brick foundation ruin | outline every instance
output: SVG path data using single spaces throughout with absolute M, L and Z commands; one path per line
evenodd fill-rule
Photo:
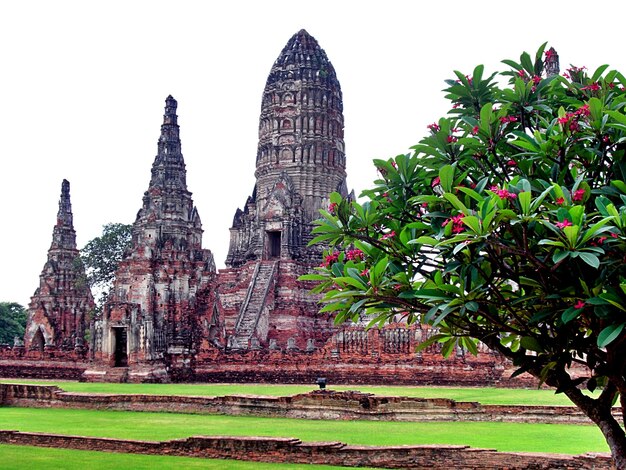
M 57 387 L 16 384 L 0 384 L 0 405 L 7 406 L 135 411 L 164 411 L 181 413 L 217 413 L 231 415 L 263 416 L 314 419 L 354 419 L 408 421 L 496 421 L 589 424 L 589 420 L 575 407 L 513 406 L 483 405 L 473 402 L 456 402 L 452 400 L 378 396 L 356 392 L 317 391 L 285 397 L 235 396 L 218 397 L 90 394 L 64 392 Z M 24 432 L 6 430 L 0 432 L 0 442 L 8 444 L 131 453 L 245 460 L 267 462 L 314 463 L 352 467 L 367 466 L 390 468 L 477 469 L 613 469 L 609 454 L 588 454 L 576 456 L 548 454 L 499 452 L 487 449 L 476 449 L 465 446 L 353 446 L 338 442 L 303 442 L 296 438 L 198 436 L 162 442 L 156 442 Z
M 489 469 L 578 470 L 609 470 L 614 468 L 608 455 L 588 454 L 575 456 L 554 454 L 498 452 L 490 449 L 479 449 L 466 446 L 439 446 L 433 445 L 384 447 L 347 445 L 340 442 L 304 442 L 295 438 L 196 436 L 187 438 L 159 442 L 22 432 L 6 430 L 0 430 L 0 443 L 18 445 L 138 454 L 179 456 L 218 459 L 229 459 L 275 463 L 293 463 L 330 465 L 350 467 L 406 468 L 448 470 L 452 468 L 459 470 Z
M 590 419 L 574 406 L 483 405 L 477 402 L 463 402 L 442 398 L 427 399 L 410 397 L 382 396 L 354 391 L 316 390 L 312 392 L 280 397 L 243 395 L 209 397 L 199 396 L 180 396 L 162 395 L 81 393 L 67 392 L 56 386 L 0 383 L 0 406 L 131 411 L 237 415 L 307 419 L 342 420 L 398 421 L 409 422 L 454 421 L 571 424 L 592 425 Z M 614 411 L 617 418 L 622 411 L 617 407 Z

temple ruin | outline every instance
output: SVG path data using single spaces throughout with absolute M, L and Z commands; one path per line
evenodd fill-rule
M 447 360 L 442 360 L 437 343 L 417 353 L 416 346 L 434 333 L 418 325 L 392 324 L 380 330 L 353 325 L 334 326 L 330 314 L 319 314 L 318 298 L 310 293 L 312 284 L 298 279 L 320 264 L 322 247 L 309 245 L 314 220 L 319 219 L 319 210 L 328 207 L 330 193 L 336 191 L 347 197 L 342 93 L 334 68 L 318 42 L 303 29 L 290 39 L 271 68 L 262 97 L 254 189 L 242 208 L 236 210 L 230 232 L 230 243 L 225 268 L 216 272 L 212 252 L 202 248 L 202 225 L 186 183 L 186 167 L 181 150 L 176 99 L 168 97 L 150 181 L 132 230 L 132 244 L 118 268 L 113 290 L 101 313 L 91 319 L 89 356 L 74 356 L 71 361 L 47 353 L 40 344 L 81 348 L 93 302 L 86 286 L 76 282 L 82 273 L 70 270 L 77 255 L 69 201 L 69 183 L 64 182 L 57 226 L 41 284 L 32 302 L 25 347 L 2 352 L 1 358 L 23 359 L 36 349 L 46 367 L 0 364 L 5 375 L 75 378 L 86 380 L 146 382 L 191 381 L 233 382 L 237 381 L 310 382 L 323 375 L 333 382 L 356 383 L 447 383 L 484 384 L 502 381 L 505 365 L 499 356 L 482 347 L 477 357 L 468 356 L 460 349 Z
M 225 323 L 227 348 L 246 349 L 253 347 L 309 349 L 324 343 L 331 333 L 329 319 L 318 316 L 319 306 L 298 278 L 320 263 L 321 251 L 319 246 L 308 247 L 314 220 L 319 219 L 319 209 L 328 207 L 328 197 L 333 190 L 347 196 L 342 92 L 333 66 L 315 39 L 302 29 L 290 39 L 272 67 L 263 92 L 259 128 L 259 140 L 256 161 L 256 184 L 243 209 L 237 209 L 230 232 L 230 243 L 225 271 L 220 273 L 219 287 L 220 311 Z
M 73 224 L 73 216 L 70 195 L 70 182 L 63 179 L 56 224 L 53 229 L 52 241 L 43 270 L 40 276 L 40 283 L 31 299 L 28 309 L 28 320 L 24 339 L 25 347 L 29 350 L 43 352 L 44 350 L 75 351 L 82 355 L 86 350 L 85 335 L 89 327 L 90 317 L 95 305 L 91 292 L 87 284 L 85 273 L 79 258 L 79 252 L 76 245 L 76 234 Z
M 178 102 L 168 95 L 158 145 L 158 151 L 152 166 L 150 183 L 143 197 L 143 204 L 133 225 L 131 247 L 118 268 L 112 292 L 105 304 L 101 316 L 94 319 L 93 356 L 96 367 L 87 371 L 85 375 L 115 380 L 156 381 L 169 380 L 165 359 L 168 354 L 190 355 L 198 339 L 197 334 L 200 314 L 204 309 L 204 294 L 215 277 L 215 265 L 211 251 L 202 248 L 202 227 L 199 215 L 186 184 L 186 169 L 182 153 L 176 111 Z

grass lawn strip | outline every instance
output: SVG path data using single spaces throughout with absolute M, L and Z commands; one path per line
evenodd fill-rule
M 283 396 L 309 392 L 318 388 L 313 385 L 234 384 L 130 384 L 108 383 L 86 383 L 66 381 L 57 381 L 2 379 L 2 383 L 31 383 L 56 385 L 68 392 L 119 394 L 181 395 L 213 396 L 236 395 L 250 395 Z M 400 386 L 367 386 L 363 385 L 337 386 L 331 384 L 328 389 L 337 390 L 358 390 L 365 393 L 373 393 L 378 395 L 416 397 L 423 398 L 447 398 L 459 401 L 476 401 L 482 404 L 507 405 L 557 405 L 574 406 L 563 394 L 555 394 L 553 390 L 543 389 L 511 389 L 491 387 L 480 388 L 476 387 L 422 387 Z
M 537 424 L 500 423 L 496 422 L 438 422 L 418 423 L 362 421 L 335 421 L 212 415 L 197 415 L 166 413 L 132 412 L 61 409 L 8 408 L 0 408 L 0 428 L 23 431 L 145 440 L 166 440 L 201 435 L 289 437 L 310 441 L 340 441 L 348 444 L 378 446 L 435 444 L 465 445 L 511 452 L 537 452 L 575 454 L 590 452 L 607 452 L 608 448 L 601 433 L 594 425 Z
M 137 470 L 153 470 L 157 468 L 180 469 L 229 470 L 345 470 L 345 467 L 317 465 L 266 463 L 247 461 L 208 459 L 199 458 L 113 453 L 89 451 L 6 445 L 0 444 L 0 460 L 3 470 L 48 470 L 52 469 L 79 470 L 89 469 L 108 470 L 130 469 Z

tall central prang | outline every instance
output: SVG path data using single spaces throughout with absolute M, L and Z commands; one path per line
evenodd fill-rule
M 335 71 L 326 54 L 315 39 L 302 29 L 289 40 L 272 67 L 263 92 L 259 128 L 259 140 L 256 161 L 256 184 L 243 209 L 237 209 L 231 229 L 230 245 L 226 263 L 229 269 L 220 273 L 220 303 L 223 314 L 228 348 L 313 349 L 326 340 L 330 331 L 329 319 L 319 317 L 317 299 L 310 295 L 307 287 L 297 279 L 321 261 L 321 248 L 307 246 L 312 237 L 313 221 L 320 217 L 319 210 L 328 207 L 330 193 L 337 191 L 347 196 L 342 93 Z
M 110 378 L 116 380 L 145 381 L 168 381 L 168 367 L 173 359 L 192 354 L 197 335 L 200 312 L 205 308 L 200 293 L 205 291 L 215 276 L 215 266 L 211 252 L 202 248 L 202 229 L 199 215 L 186 184 L 186 169 L 182 153 L 176 111 L 178 102 L 168 95 L 158 146 L 158 151 L 152 166 L 150 182 L 132 230 L 132 247 L 119 265 L 112 293 L 105 305 L 100 319 L 95 322 L 94 340 L 95 361 L 105 368 L 101 371 L 93 371 L 91 375 L 99 373 L 129 376 Z
M 230 246 L 226 262 L 229 267 L 238 267 L 248 261 L 275 258 L 319 262 L 319 248 L 306 247 L 311 238 L 312 221 L 319 218 L 319 209 L 328 207 L 328 195 L 335 190 L 347 194 L 343 132 L 344 127 L 342 93 L 335 71 L 325 52 L 314 38 L 302 29 L 291 38 L 272 67 L 263 92 L 259 129 L 259 140 L 256 161 L 256 185 L 243 210 L 237 210 L 231 230 Z

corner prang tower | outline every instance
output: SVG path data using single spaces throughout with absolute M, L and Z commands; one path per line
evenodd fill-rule
M 307 285 L 298 280 L 298 276 L 306 273 L 321 262 L 321 247 L 307 245 L 312 238 L 313 221 L 320 217 L 319 209 L 328 207 L 330 193 L 336 191 L 347 196 L 342 93 L 334 68 L 318 42 L 304 30 L 300 30 L 289 40 L 272 67 L 263 92 L 259 129 L 259 140 L 256 161 L 256 184 L 243 209 L 237 209 L 230 232 L 230 244 L 226 264 L 229 268 L 220 274 L 220 298 L 228 347 L 235 349 L 266 347 L 278 349 L 313 349 L 327 339 L 330 329 L 328 319 L 319 318 L 317 299 L 309 294 Z
M 201 292 L 205 291 L 215 275 L 215 266 L 211 251 L 202 248 L 202 228 L 199 215 L 186 184 L 186 169 L 182 153 L 176 111 L 178 102 L 168 95 L 158 145 L 158 151 L 152 166 L 150 182 L 132 230 L 132 246 L 118 268 L 112 293 L 104 307 L 102 315 L 94 324 L 94 354 L 96 361 L 113 380 L 146 381 L 170 381 L 168 367 L 178 358 L 192 355 L 197 341 L 198 312 L 204 308 Z M 98 374 L 104 371 L 93 371 L 91 375 Z M 119 372 L 127 370 L 127 376 Z
M 94 302 L 82 265 L 79 261 L 79 252 L 76 245 L 76 234 L 73 224 L 73 216 L 70 197 L 70 182 L 63 179 L 56 224 L 53 229 L 52 241 L 43 270 L 40 276 L 40 284 L 31 299 L 24 341 L 27 349 L 41 351 L 52 348 L 64 351 L 76 350 L 82 354 L 86 349 L 84 342 L 90 314 L 94 308 Z

